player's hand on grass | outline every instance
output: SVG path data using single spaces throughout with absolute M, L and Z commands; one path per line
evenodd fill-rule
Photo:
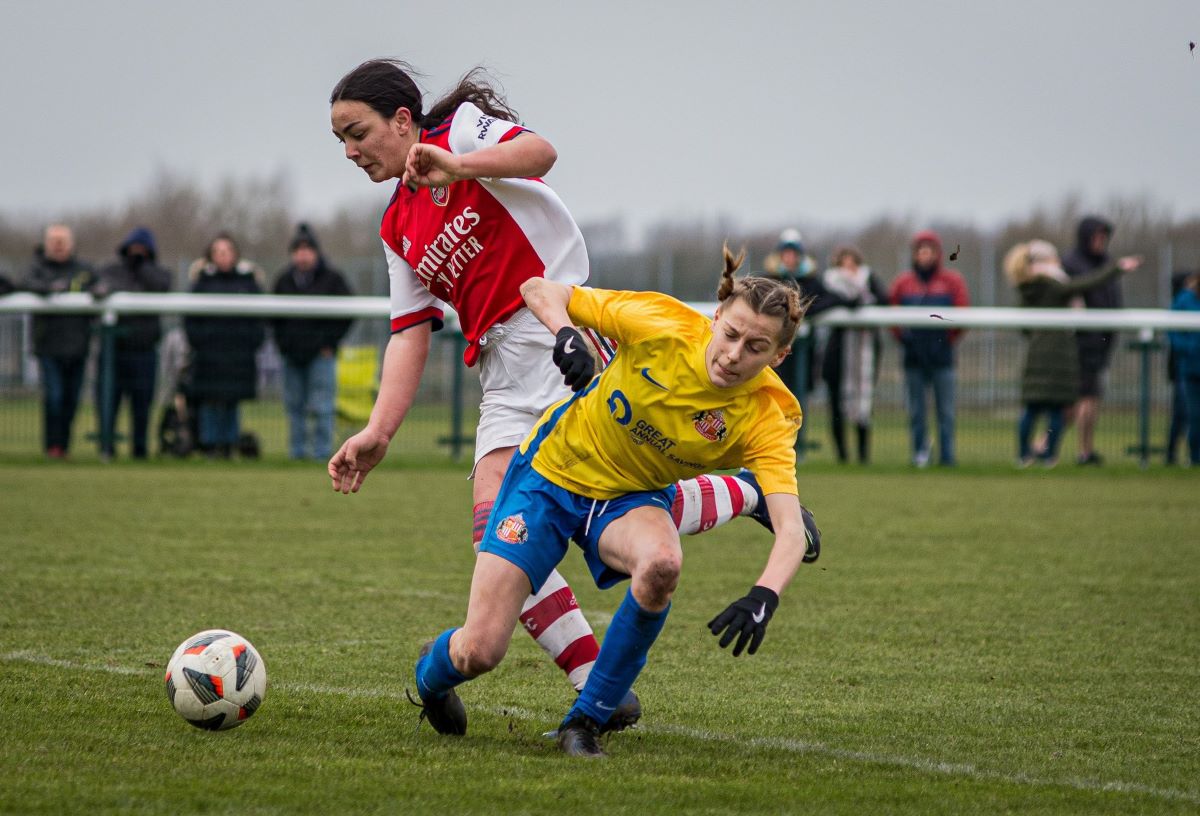
M 365 480 L 368 472 L 384 458 L 390 441 L 385 435 L 375 432 L 368 428 L 349 438 L 334 455 L 329 462 L 328 469 L 334 491 L 346 494 L 358 491 Z
M 748 654 L 755 654 L 765 635 L 766 626 L 779 602 L 778 596 L 773 590 L 760 586 L 753 586 L 746 596 L 736 601 L 709 622 L 708 626 L 713 635 L 720 635 L 719 647 L 724 648 L 737 639 L 732 653 L 735 657 L 740 655 L 749 643 Z
M 595 362 L 582 335 L 577 329 L 568 326 L 560 329 L 557 334 L 553 354 L 553 361 L 562 373 L 566 385 L 577 392 L 584 388 L 592 379 L 595 373 Z
M 413 187 L 444 187 L 462 178 L 460 171 L 461 158 L 446 150 L 430 144 L 416 143 L 410 150 L 407 156 L 405 170 L 402 180 L 404 184 Z

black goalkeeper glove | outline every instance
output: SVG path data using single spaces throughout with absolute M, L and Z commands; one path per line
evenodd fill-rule
M 557 333 L 552 359 L 564 376 L 565 385 L 577 392 L 584 388 L 593 378 L 595 371 L 595 363 L 580 332 L 572 327 L 563 327 Z
M 806 550 L 802 558 L 802 563 L 812 563 L 819 559 L 821 548 L 821 534 L 813 515 L 807 508 L 801 506 L 802 517 L 805 530 Z
M 766 626 L 779 602 L 778 596 L 773 590 L 757 585 L 752 587 L 748 594 L 731 605 L 709 622 L 708 626 L 713 635 L 720 635 L 724 631 L 719 642 L 720 648 L 725 648 L 737 636 L 737 641 L 732 653 L 734 657 L 739 656 L 749 643 L 748 654 L 755 654 L 765 635 Z

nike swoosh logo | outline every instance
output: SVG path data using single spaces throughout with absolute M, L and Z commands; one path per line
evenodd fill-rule
M 572 346 L 573 341 L 573 337 L 569 337 L 566 343 L 564 344 L 563 349 L 564 354 L 572 354 L 577 350 Z
M 640 372 L 643 377 L 652 384 L 660 389 L 669 391 L 668 387 L 658 382 L 650 376 L 648 367 L 644 367 Z
M 764 602 L 759 612 L 752 615 L 752 618 L 755 623 L 762 623 L 765 618 L 766 607 Z
M 611 711 L 615 710 L 615 706 L 608 706 L 601 702 L 597 701 L 596 706 L 602 710 Z

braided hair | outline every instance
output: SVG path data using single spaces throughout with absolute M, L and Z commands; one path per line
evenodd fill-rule
M 745 258 L 744 248 L 735 258 L 726 244 L 723 248 L 724 268 L 717 291 L 717 299 L 722 305 L 731 304 L 737 300 L 743 300 L 755 313 L 780 318 L 782 324 L 776 338 L 780 347 L 790 346 L 794 340 L 796 332 L 813 298 L 803 298 L 798 288 L 793 284 L 758 276 L 734 277 L 734 273 L 739 269 Z

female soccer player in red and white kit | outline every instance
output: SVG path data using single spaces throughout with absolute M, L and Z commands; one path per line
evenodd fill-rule
M 428 356 L 432 332 L 442 327 L 444 304 L 453 306 L 468 343 L 464 363 L 478 367 L 483 393 L 473 469 L 474 541 L 477 547 L 512 455 L 546 408 L 569 393 L 552 358 L 556 338 L 525 308 L 519 289 L 524 280 L 539 277 L 569 285 L 585 283 L 590 271 L 582 234 L 560 198 L 541 180 L 558 158 L 552 144 L 519 124 L 519 118 L 477 68 L 464 76 L 456 87 L 426 110 L 407 64 L 380 58 L 363 63 L 340 80 L 331 94 L 331 124 L 348 157 L 375 182 L 400 179 L 379 228 L 389 267 L 392 335 L 386 350 L 378 397 L 366 428 L 347 440 L 327 466 L 335 491 L 357 492 L 371 469 L 381 461 L 413 401 Z M 565 580 L 556 570 L 522 610 L 521 622 L 580 690 L 597 655 L 598 644 Z M 765 502 L 753 477 L 745 471 L 737 476 L 703 476 L 680 483 L 673 514 L 682 534 L 707 530 L 738 515 L 752 515 L 768 525 Z M 588 335 L 604 365 L 613 348 L 600 337 Z M 614 729 L 630 725 L 641 713 L 633 700 L 627 717 L 611 724 Z

